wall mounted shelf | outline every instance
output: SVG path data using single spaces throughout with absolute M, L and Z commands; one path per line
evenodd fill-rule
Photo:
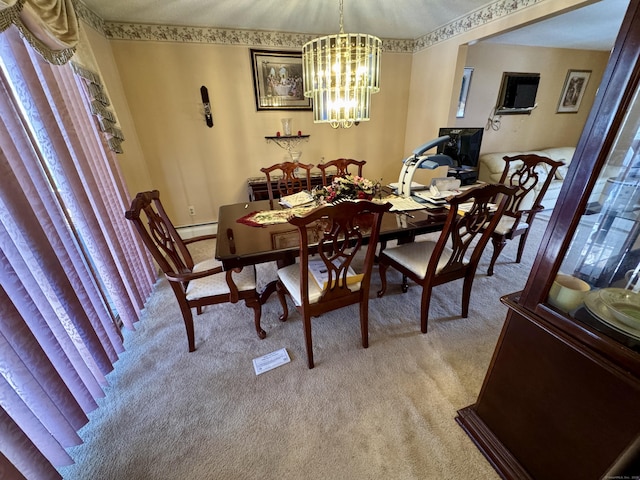
M 289 136 L 265 136 L 267 143 L 272 142 L 276 144 L 281 148 L 285 150 L 290 154 L 295 148 L 298 145 L 304 140 L 308 140 L 311 135 L 291 135 Z

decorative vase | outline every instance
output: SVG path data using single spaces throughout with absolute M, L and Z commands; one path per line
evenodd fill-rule
M 302 152 L 298 151 L 291 151 L 290 153 L 291 159 L 293 162 L 298 163 L 302 154 Z
M 284 135 L 287 136 L 291 136 L 292 134 L 292 118 L 282 118 L 281 120 L 283 128 Z

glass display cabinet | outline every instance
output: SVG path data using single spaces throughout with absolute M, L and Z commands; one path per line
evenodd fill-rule
M 524 289 L 502 298 L 508 310 L 502 331 L 476 403 L 460 410 L 456 419 L 503 478 L 542 479 L 565 479 L 640 478 L 640 292 L 640 49 L 640 0 L 632 0 L 621 28 L 593 106 L 565 178 L 557 205 L 552 214 Z

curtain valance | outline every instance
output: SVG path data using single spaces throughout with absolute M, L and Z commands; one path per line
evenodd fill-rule
M 19 29 L 22 35 L 37 52 L 50 63 L 60 65 L 69 61 L 75 52 L 79 37 L 79 26 L 72 0 L 0 0 L 0 32 L 4 31 L 13 24 Z

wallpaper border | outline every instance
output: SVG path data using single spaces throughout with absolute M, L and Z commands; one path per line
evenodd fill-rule
M 80 0 L 74 0 L 78 16 L 84 21 L 107 38 L 116 40 L 152 41 L 236 45 L 243 45 L 276 48 L 300 48 L 303 44 L 317 36 L 282 32 L 211 28 L 207 27 L 180 26 L 109 22 L 104 20 L 92 11 Z M 414 40 L 400 39 L 383 39 L 383 51 L 394 53 L 414 53 L 496 20 L 507 16 L 521 10 L 545 1 L 546 0 L 499 0 L 475 10 L 429 33 Z

